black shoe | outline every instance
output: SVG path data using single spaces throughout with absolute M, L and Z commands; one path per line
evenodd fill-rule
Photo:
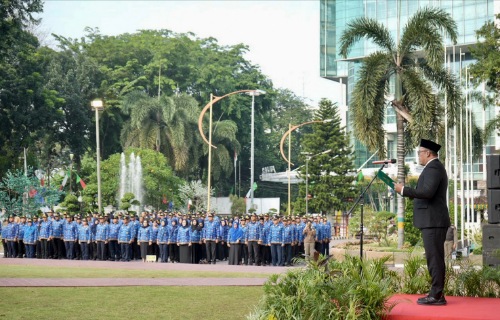
M 420 297 L 417 301 L 417 304 L 422 305 L 446 305 L 447 303 L 447 302 L 444 297 L 445 296 L 441 296 L 439 299 L 429 296 L 421 298 Z

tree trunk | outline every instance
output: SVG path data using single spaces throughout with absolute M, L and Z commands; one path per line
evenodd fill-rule
M 397 158 L 398 168 L 397 179 L 399 183 L 405 183 L 405 161 L 404 138 L 404 120 L 403 116 L 396 112 L 397 126 Z M 401 249 L 404 244 L 404 219 L 405 213 L 404 198 L 397 193 L 397 216 L 398 238 L 398 248 Z

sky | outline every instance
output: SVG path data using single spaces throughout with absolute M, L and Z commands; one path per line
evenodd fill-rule
M 340 86 L 335 82 L 319 77 L 319 37 L 320 21 L 319 0 L 292 0 L 270 1 L 235 0 L 215 1 L 202 0 L 194 1 L 117 1 L 66 1 L 46 0 L 39 32 L 48 35 L 52 33 L 72 38 L 79 38 L 84 35 L 85 27 L 98 27 L 102 35 L 115 35 L 134 32 L 141 29 L 167 29 L 177 33 L 192 32 L 199 38 L 214 37 L 220 45 L 235 45 L 241 43 L 250 46 L 245 58 L 260 67 L 261 71 L 273 81 L 275 88 L 286 88 L 291 90 L 297 95 L 305 98 L 308 104 L 316 107 L 321 98 L 327 98 L 335 102 L 342 102 L 340 96 Z M 49 36 L 45 42 L 49 45 L 53 44 Z

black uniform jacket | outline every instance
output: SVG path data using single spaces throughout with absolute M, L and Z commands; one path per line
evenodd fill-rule
M 448 182 L 448 178 L 444 166 L 437 158 L 427 163 L 419 178 L 415 189 L 405 186 L 403 190 L 403 196 L 413 198 L 414 200 L 414 211 L 413 222 L 415 227 L 421 229 L 425 228 L 446 227 L 450 226 L 450 221 L 446 197 Z

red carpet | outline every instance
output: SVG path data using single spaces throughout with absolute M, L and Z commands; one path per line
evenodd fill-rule
M 424 295 L 419 295 L 397 294 L 390 299 L 390 302 L 399 302 L 390 313 L 386 320 L 432 320 L 436 319 L 441 320 L 469 320 L 473 319 L 484 320 L 496 320 L 500 319 L 500 299 L 494 298 L 483 298 L 461 297 L 446 296 L 447 305 L 443 306 L 433 306 L 417 305 L 416 300 Z

